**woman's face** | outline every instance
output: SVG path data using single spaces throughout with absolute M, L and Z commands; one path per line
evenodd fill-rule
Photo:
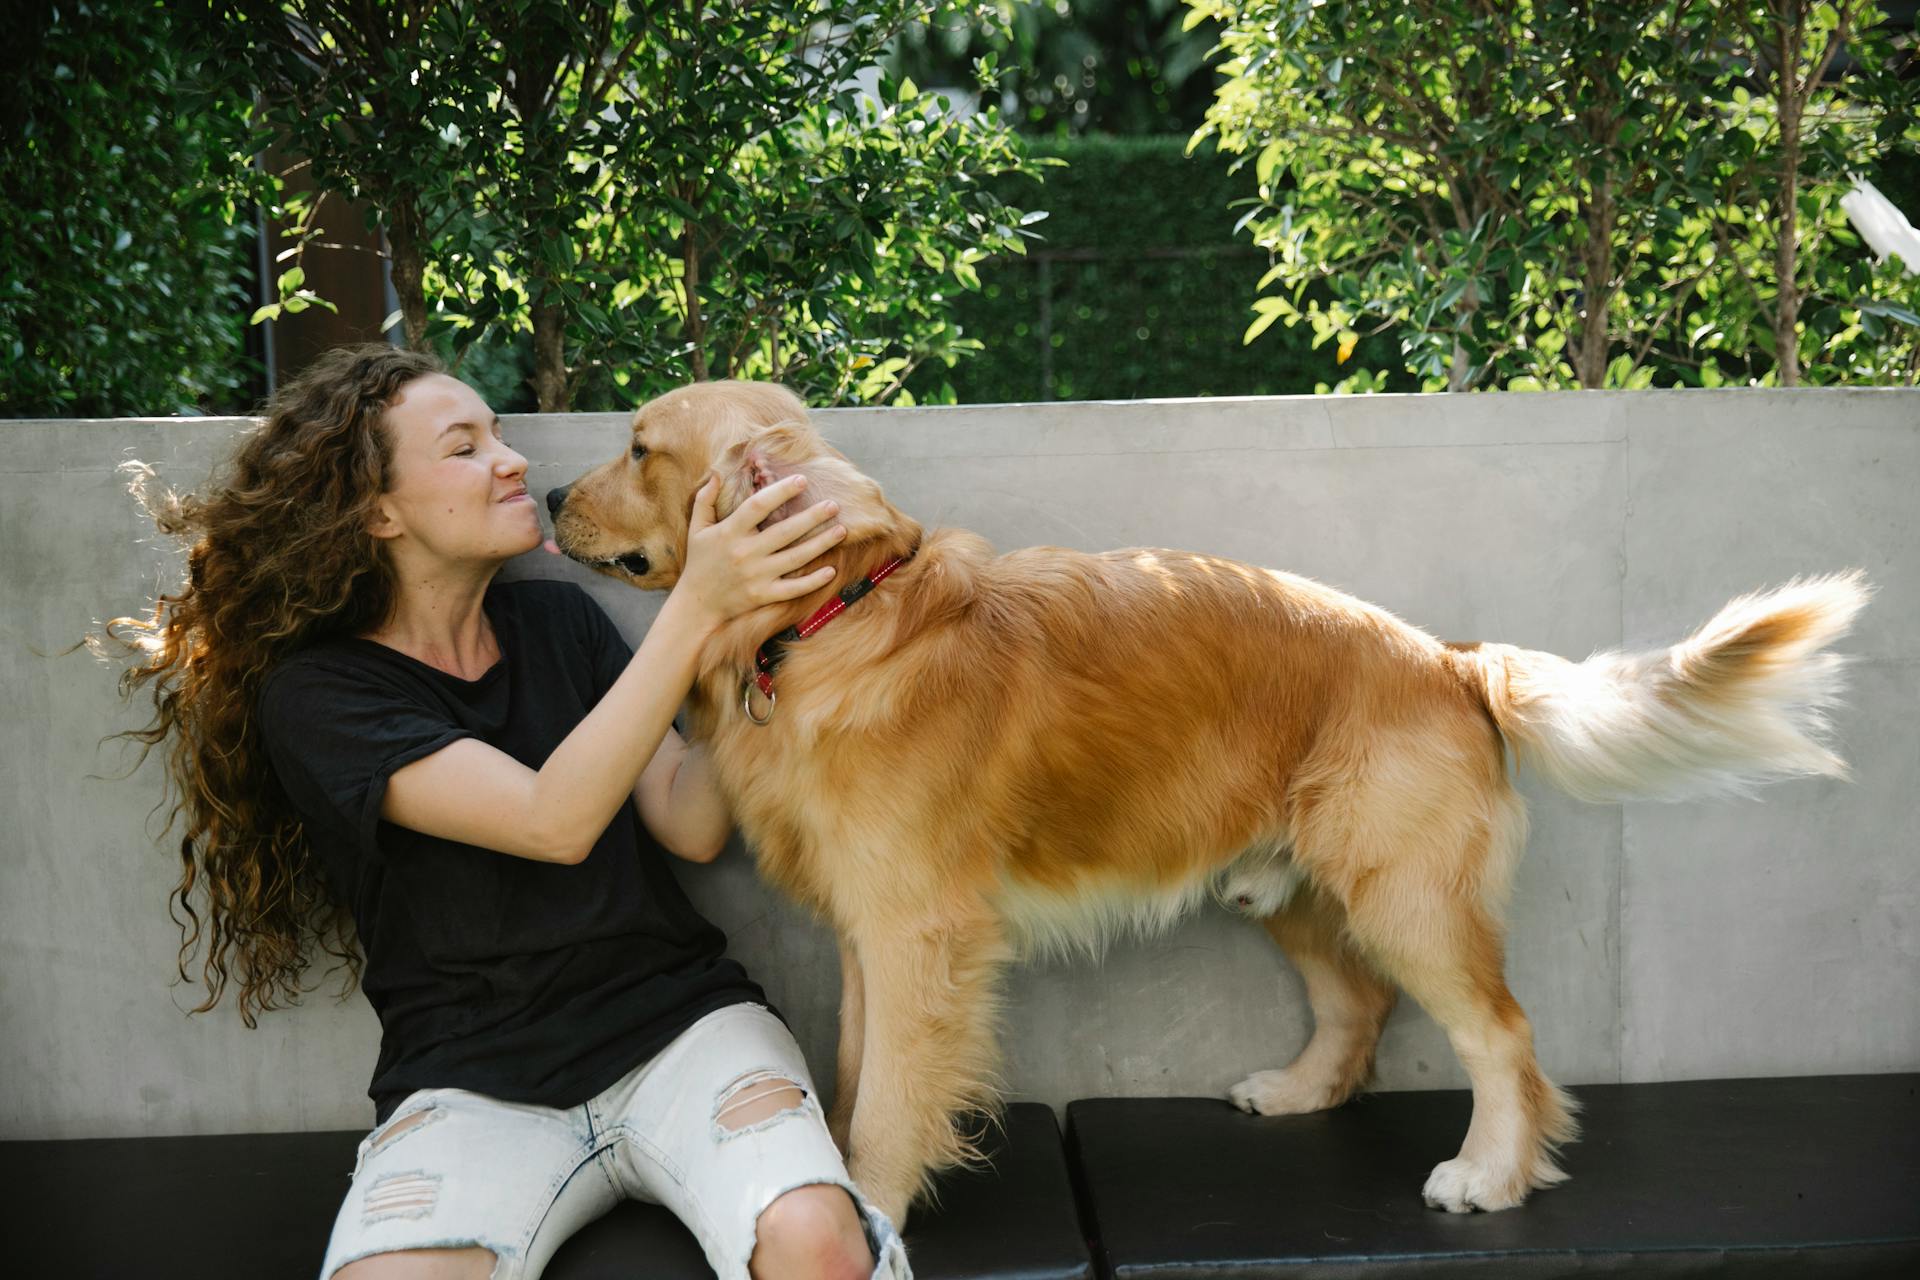
M 543 535 L 537 508 L 524 483 L 527 461 L 502 441 L 498 419 L 470 387 L 447 375 L 429 373 L 406 384 L 388 406 L 384 421 L 392 441 L 391 485 L 380 498 L 371 531 L 378 537 L 395 540 L 391 545 L 444 562 L 502 561 L 541 545 Z

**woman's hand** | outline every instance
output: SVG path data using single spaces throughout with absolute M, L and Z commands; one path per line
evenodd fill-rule
M 719 477 L 711 475 L 696 494 L 689 531 L 687 561 L 669 599 L 678 598 L 698 626 L 710 631 L 738 617 L 790 601 L 826 586 L 836 572 L 830 564 L 798 577 L 787 576 L 830 549 L 845 536 L 845 527 L 828 523 L 839 511 L 836 502 L 818 502 L 761 531 L 758 525 L 783 504 L 799 495 L 807 479 L 797 473 L 755 492 L 724 520 L 716 520 L 714 505 L 719 488 Z

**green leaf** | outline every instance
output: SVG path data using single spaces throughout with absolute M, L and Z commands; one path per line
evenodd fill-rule
M 1906 325 L 1920 326 L 1920 315 L 1910 309 L 1889 303 L 1858 302 L 1854 304 L 1861 313 L 1894 319 Z
M 1249 345 L 1281 316 L 1286 306 L 1285 300 L 1277 297 L 1264 297 L 1255 300 L 1252 306 L 1258 317 L 1245 331 L 1242 338 L 1242 345 Z

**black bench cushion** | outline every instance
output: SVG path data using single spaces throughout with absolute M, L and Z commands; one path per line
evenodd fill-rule
M 0 1219 L 6 1226 L 4 1275 L 82 1280 L 315 1280 L 362 1132 L 0 1142 Z M 1076 1213 L 1058 1128 L 1048 1107 L 1020 1103 L 1009 1109 L 1004 1142 L 996 1138 L 991 1172 L 956 1171 L 941 1182 L 941 1207 L 915 1213 L 906 1238 L 916 1276 L 926 1280 L 1090 1280 L 1093 1272 Z M 663 1209 L 629 1201 L 565 1243 L 545 1272 L 546 1280 L 713 1279 L 693 1236 Z
M 1533 1195 L 1521 1208 L 1492 1214 L 1452 1215 L 1425 1208 L 1419 1192 L 1432 1165 L 1455 1154 L 1467 1127 L 1471 1099 L 1465 1091 L 1374 1094 L 1332 1111 L 1303 1117 L 1248 1117 L 1221 1100 L 1116 1099 L 1075 1102 L 1068 1109 L 1068 1150 L 1082 1176 L 1103 1275 L 1197 1280 L 1438 1275 L 1541 1277 L 1582 1274 L 1765 1276 L 1920 1274 L 1920 1075 L 1713 1081 L 1577 1088 L 1586 1137 L 1562 1151 L 1571 1182 Z

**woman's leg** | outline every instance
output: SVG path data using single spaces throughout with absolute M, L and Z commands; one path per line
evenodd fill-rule
M 720 1280 L 911 1280 L 903 1247 L 891 1223 L 869 1205 L 851 1180 L 827 1127 L 808 1068 L 784 1023 L 759 1005 L 734 1005 L 703 1018 L 652 1061 L 588 1104 L 595 1123 L 616 1138 L 614 1165 L 629 1195 L 664 1204 L 694 1231 Z
M 351 1184 L 336 1219 L 320 1280 L 534 1280 L 563 1239 L 616 1204 L 618 1195 L 596 1154 L 603 1142 L 592 1131 L 583 1107 L 565 1111 L 505 1102 L 455 1088 L 417 1092 L 361 1144 Z
M 498 1261 L 492 1250 L 476 1247 L 462 1248 L 397 1251 L 373 1255 L 349 1264 L 333 1273 L 334 1280 L 489 1280 Z

